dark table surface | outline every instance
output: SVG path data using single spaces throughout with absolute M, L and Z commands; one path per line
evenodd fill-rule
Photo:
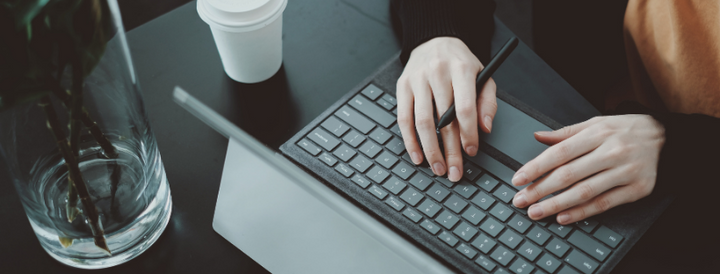
M 275 149 L 339 98 L 399 51 L 399 45 L 392 33 L 387 0 L 307 0 L 290 1 L 284 14 L 283 45 L 283 66 L 277 74 L 263 83 L 248 85 L 234 82 L 224 74 L 209 28 L 197 15 L 194 1 L 130 31 L 128 39 L 149 117 L 162 155 L 174 202 L 173 215 L 164 233 L 156 243 L 142 255 L 125 264 L 96 272 L 129 273 L 216 273 L 237 272 L 262 273 L 267 271 L 212 230 L 211 224 L 228 141 L 172 102 L 170 93 L 175 85 L 181 86 L 270 147 Z M 598 113 L 561 78 L 526 46 L 522 44 L 494 76 L 499 87 L 563 124 L 576 123 Z M 26 218 L 19 199 L 9 181 L 5 170 L 0 170 L 0 243 L 0 273 L 62 273 L 83 271 L 57 263 L 41 248 Z M 493 45 L 496 50 L 512 33 L 499 23 Z

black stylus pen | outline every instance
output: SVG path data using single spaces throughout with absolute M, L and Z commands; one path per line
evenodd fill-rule
M 478 97 L 483 86 L 497 69 L 512 52 L 518 44 L 518 40 L 516 37 L 512 37 L 507 41 L 499 51 L 491 60 L 488 64 L 479 74 L 476 81 L 476 93 Z M 436 129 L 439 133 L 440 129 L 450 124 L 456 117 L 455 104 L 453 103 L 440 119 Z

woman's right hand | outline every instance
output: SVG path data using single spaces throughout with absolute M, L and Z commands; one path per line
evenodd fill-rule
M 477 58 L 460 39 L 452 37 L 437 37 L 418 46 L 412 51 L 407 64 L 397 83 L 398 122 L 407 151 L 415 164 L 423 163 L 423 152 L 434 173 L 441 176 L 448 172 L 448 179 L 455 182 L 461 179 L 463 170 L 462 149 L 470 156 L 476 155 L 478 148 L 478 123 L 485 133 L 491 132 L 493 118 L 497 110 L 496 93 L 496 86 L 492 78 L 484 85 L 480 97 L 476 96 L 476 77 L 483 66 Z M 443 142 L 445 155 L 443 156 L 439 146 L 433 114 L 433 108 L 435 107 L 437 117 L 441 117 L 454 102 L 457 118 L 449 125 L 440 130 Z M 416 127 L 420 141 L 417 140 L 415 132 Z

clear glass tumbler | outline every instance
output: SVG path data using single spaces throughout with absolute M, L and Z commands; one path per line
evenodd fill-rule
M 0 112 L 0 157 L 8 168 L 30 223 L 43 248 L 55 259 L 70 266 L 87 269 L 105 268 L 123 263 L 141 254 L 157 240 L 167 225 L 171 214 L 172 202 L 169 186 L 154 135 L 149 124 L 127 44 L 116 0 L 101 0 L 103 8 L 97 9 L 105 16 L 110 16 L 102 57 L 83 80 L 82 93 L 83 121 L 79 135 L 76 159 L 90 202 L 83 201 L 83 196 L 72 191 L 69 175 L 71 169 L 60 149 L 55 133 L 50 128 L 48 105 L 39 100 L 21 103 Z M 47 97 L 61 127 L 55 129 L 70 136 L 70 106 L 65 94 L 54 92 Z M 73 70 L 70 66 L 56 74 L 62 90 L 73 90 Z M 114 152 L 108 153 L 107 142 L 114 147 Z M 104 241 L 108 249 L 101 248 L 97 241 Z M 94 211 L 88 205 L 95 206 Z

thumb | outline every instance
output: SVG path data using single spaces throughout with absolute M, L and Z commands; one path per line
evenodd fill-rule
M 599 122 L 602 118 L 594 118 L 584 122 L 564 127 L 560 129 L 553 131 L 539 131 L 534 133 L 534 137 L 540 142 L 547 145 L 554 145 L 566 139 L 571 137 L 590 126 Z

